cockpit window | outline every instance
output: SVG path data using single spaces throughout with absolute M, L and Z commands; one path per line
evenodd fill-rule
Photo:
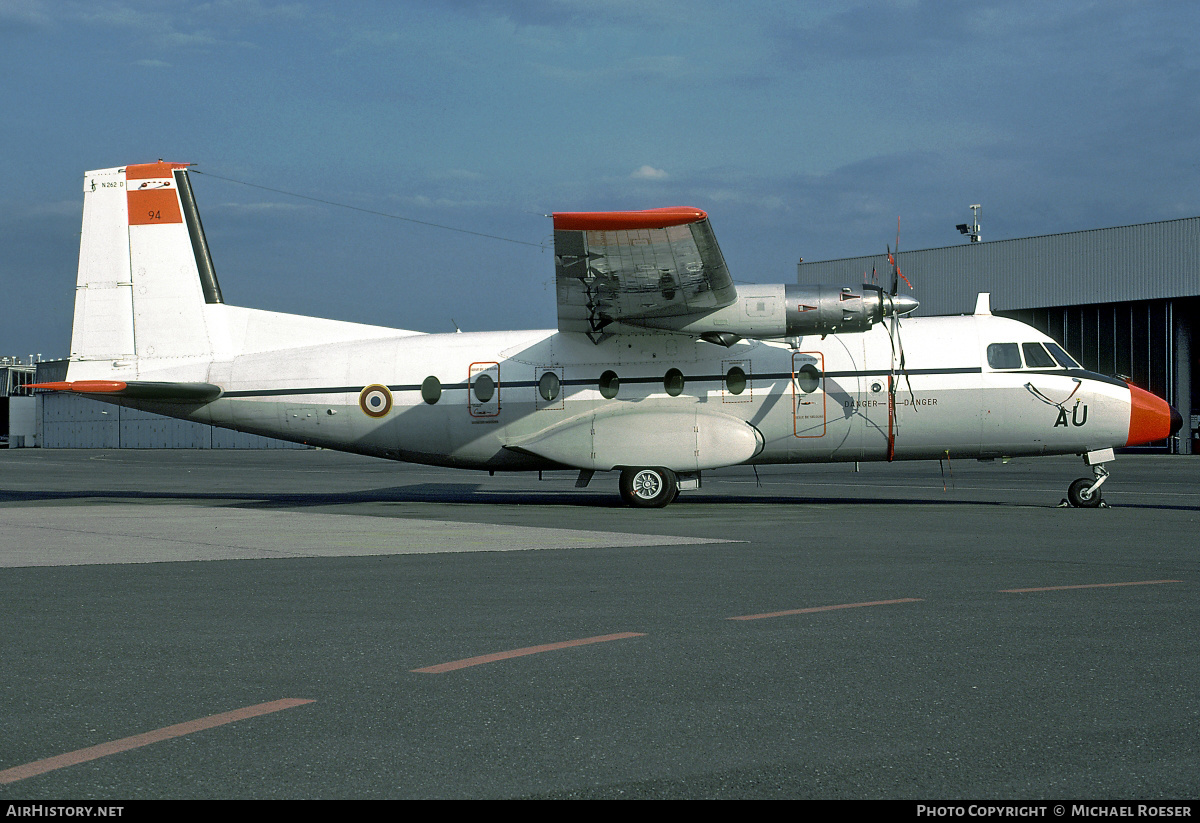
M 1054 360 L 1047 352 L 1040 343 L 1023 343 L 1022 349 L 1027 367 L 1032 368 L 1056 368 L 1056 364 Z
M 987 351 L 988 365 L 994 369 L 1018 369 L 1022 367 L 1021 357 L 1016 343 L 993 343 L 988 346 Z
M 1081 368 L 1080 364 L 1075 361 L 1061 346 L 1054 342 L 1050 342 L 1045 345 L 1054 357 L 1063 368 L 1073 368 L 1077 369 Z

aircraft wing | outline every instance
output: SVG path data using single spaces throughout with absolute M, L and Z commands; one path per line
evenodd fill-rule
M 553 214 L 559 331 L 585 333 L 596 343 L 613 332 L 606 327 L 615 322 L 651 318 L 701 316 L 736 302 L 737 294 L 705 212 L 694 208 L 671 208 L 642 211 L 573 213 Z

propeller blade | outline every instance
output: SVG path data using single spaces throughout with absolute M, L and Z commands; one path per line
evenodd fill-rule
M 895 445 L 899 427 L 896 412 L 896 394 L 900 387 L 901 379 L 907 384 L 910 396 L 914 396 L 911 381 L 907 368 L 901 333 L 900 315 L 911 311 L 916 308 L 916 301 L 907 295 L 902 298 L 898 296 L 899 282 L 902 278 L 910 290 L 914 290 L 911 283 L 900 270 L 898 264 L 900 225 L 900 220 L 898 216 L 895 250 L 888 244 L 887 249 L 887 259 L 892 268 L 891 287 L 886 299 L 889 301 L 890 317 L 888 332 L 892 352 L 891 365 L 888 377 L 888 428 L 887 461 L 892 461 L 895 456 Z
M 892 277 L 891 281 L 890 294 L 894 296 L 898 291 L 898 277 L 899 271 L 897 266 L 896 259 L 892 252 L 890 245 L 888 247 L 887 259 L 892 268 Z

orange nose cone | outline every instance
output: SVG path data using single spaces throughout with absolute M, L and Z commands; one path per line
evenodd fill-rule
M 1166 439 L 1179 429 L 1174 424 L 1179 415 L 1166 401 L 1151 393 L 1130 384 L 1130 410 L 1129 435 L 1126 446 L 1136 446 Z

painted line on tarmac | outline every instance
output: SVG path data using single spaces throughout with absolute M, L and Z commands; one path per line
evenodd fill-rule
M 788 610 L 759 614 L 729 617 L 728 620 L 753 620 L 800 614 L 804 614 L 836 610 L 916 602 L 922 602 L 922 598 L 903 598 L 899 599 L 843 604 Z
M 1148 581 L 1123 582 L 1057 586 L 1026 588 L 1019 588 L 999 590 L 1003 593 L 1021 593 L 1098 588 L 1131 586 L 1150 585 L 1174 583 L 1182 583 L 1182 580 L 1152 580 Z
M 555 650 L 623 639 L 646 636 L 644 633 L 626 632 L 527 647 L 464 659 L 411 670 L 415 673 L 442 673 L 498 661 Z
M 308 699 L 283 699 L 259 704 L 166 727 L 149 732 L 85 748 L 0 771 L 0 784 L 7 784 L 51 771 L 86 762 L 110 755 L 230 723 L 314 702 Z
M 922 602 L 922 598 L 903 598 L 899 599 L 842 604 L 779 611 L 775 612 L 731 617 L 726 619 L 733 620 L 753 620 L 800 614 L 805 614 L 836 610 L 916 602 Z

